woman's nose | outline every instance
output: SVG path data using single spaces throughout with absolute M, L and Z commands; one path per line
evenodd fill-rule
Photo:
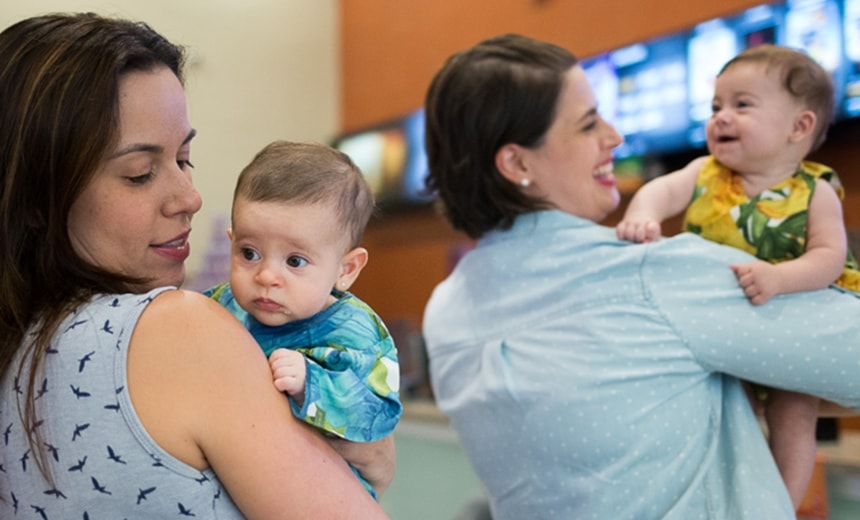
M 185 214 L 192 215 L 196 213 L 201 209 L 203 201 L 200 194 L 194 185 L 189 172 L 184 171 L 180 169 L 176 178 L 176 182 L 173 186 L 169 202 L 166 206 L 166 212 L 170 214 Z
M 608 122 L 604 121 L 605 132 L 604 137 L 604 141 L 609 148 L 614 148 L 618 146 L 622 143 L 624 138 L 617 130 L 613 125 Z
M 195 214 L 201 209 L 203 201 L 201 196 L 197 189 L 192 185 L 183 196 L 183 203 L 187 209 L 185 210 L 190 214 Z

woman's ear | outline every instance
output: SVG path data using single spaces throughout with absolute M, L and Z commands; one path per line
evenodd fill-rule
M 512 143 L 508 143 L 499 148 L 495 156 L 495 164 L 500 173 L 508 180 L 516 185 L 521 186 L 530 181 L 527 170 L 523 162 L 523 148 L 518 145 Z
M 335 288 L 340 291 L 345 291 L 349 289 L 357 278 L 364 266 L 367 264 L 369 255 L 367 250 L 362 247 L 356 247 L 345 254 L 341 260 L 341 264 L 340 273 L 336 282 Z
M 795 119 L 792 131 L 789 137 L 790 142 L 799 142 L 813 134 L 816 127 L 817 117 L 815 113 L 811 110 L 802 110 Z

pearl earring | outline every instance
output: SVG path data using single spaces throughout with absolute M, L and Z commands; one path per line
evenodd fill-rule
M 521 187 L 529 187 L 531 183 L 530 179 L 526 178 L 521 178 L 523 179 L 520 179 L 519 183 Z

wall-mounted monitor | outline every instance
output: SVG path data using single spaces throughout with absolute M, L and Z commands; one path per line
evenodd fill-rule
M 380 206 L 389 207 L 407 204 L 419 204 L 428 202 L 431 198 L 423 194 L 423 186 L 427 168 L 427 162 L 424 144 L 424 112 L 422 108 L 404 116 L 353 132 L 340 135 L 333 141 L 332 146 L 348 155 L 364 174 Z
M 626 138 L 618 151 L 620 156 L 629 156 L 670 151 L 686 146 L 686 134 L 688 125 L 686 80 L 687 76 L 685 38 L 679 35 L 672 35 L 625 47 L 583 61 L 582 65 L 595 89 L 601 112 Z
M 860 115 L 860 0 L 845 0 L 843 8 L 843 29 L 842 33 L 845 53 L 844 64 L 843 98 L 841 107 L 843 116 L 852 118 Z

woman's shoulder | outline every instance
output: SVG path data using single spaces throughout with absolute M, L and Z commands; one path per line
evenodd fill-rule
M 203 345 L 215 346 L 249 340 L 250 336 L 246 329 L 232 314 L 216 301 L 196 291 L 176 289 L 161 292 L 155 295 L 147 307 L 138 326 L 147 329 L 156 336 L 167 336 L 173 341 L 181 339 L 186 346 Z
M 249 352 L 255 359 L 257 354 L 265 361 L 262 352 L 244 325 L 218 302 L 198 292 L 188 290 L 176 289 L 158 293 L 147 306 L 135 328 L 136 344 L 145 346 L 146 351 L 178 366 L 189 363 L 200 368 L 199 372 L 213 362 L 232 364 L 237 371 L 248 359 Z M 251 362 L 256 364 L 258 359 Z
M 225 311 L 224 307 L 212 298 L 199 292 L 189 290 L 172 288 L 172 290 L 157 291 L 151 294 L 151 301 L 149 308 L 152 312 L 165 313 L 165 318 L 172 319 L 210 320 L 215 315 L 230 314 Z
M 147 305 L 136 325 L 129 347 L 128 362 L 129 388 L 141 421 L 149 433 L 161 447 L 178 459 L 198 469 L 208 467 L 207 456 L 202 452 L 203 439 L 217 434 L 223 425 L 211 423 L 211 418 L 221 412 L 238 418 L 244 411 L 231 399 L 233 395 L 249 396 L 252 390 L 259 394 L 271 386 L 271 376 L 264 356 L 246 329 L 227 311 L 216 302 L 200 293 L 180 289 L 161 292 Z M 187 439 L 199 439 L 190 444 Z

